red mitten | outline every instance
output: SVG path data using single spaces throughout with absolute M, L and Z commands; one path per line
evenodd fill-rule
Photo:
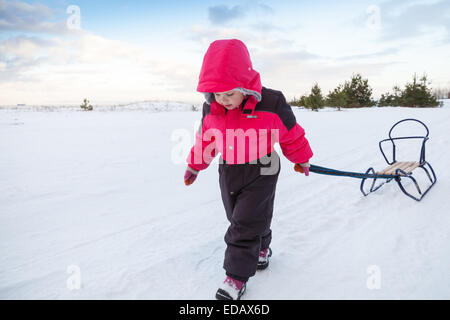
M 298 172 L 303 173 L 306 175 L 304 176 L 309 176 L 309 169 L 310 165 L 308 161 L 307 163 L 298 164 L 298 163 L 294 165 L 294 170 Z
M 184 182 L 186 186 L 188 186 L 192 184 L 196 179 L 199 172 L 193 169 L 188 166 L 185 172 L 184 178 Z

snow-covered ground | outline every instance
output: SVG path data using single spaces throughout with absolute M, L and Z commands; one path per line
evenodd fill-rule
M 201 116 L 201 111 L 152 112 L 156 109 L 145 105 L 120 112 L 115 108 L 86 112 L 70 109 L 54 112 L 16 108 L 0 108 L 0 299 L 212 299 L 224 276 L 222 265 L 225 246 L 223 237 L 228 225 L 220 196 L 216 160 L 189 188 L 183 184 L 184 164 L 174 161 L 181 146 L 174 133 L 188 133 L 191 140 Z M 420 203 L 406 197 L 393 182 L 365 198 L 359 191 L 359 180 L 311 174 L 308 178 L 295 172 L 292 164 L 284 156 L 277 191 L 273 223 L 273 255 L 269 268 L 249 280 L 245 299 L 450 299 L 450 165 L 449 145 L 450 105 L 447 100 L 445 107 L 433 109 L 378 108 L 337 111 L 330 109 L 314 112 L 295 109 L 297 120 L 305 129 L 315 155 L 310 163 L 333 168 L 363 172 L 370 166 L 380 169 L 386 167 L 378 148 L 378 141 L 386 137 L 392 123 L 404 118 L 417 118 L 429 125 L 431 138 L 427 145 L 427 160 L 433 165 L 438 177 L 436 185 Z M 73 289 L 79 279 L 82 288 Z
M 93 108 L 97 111 L 140 111 L 153 112 L 176 111 L 193 111 L 193 108 L 197 110 L 203 105 L 199 104 L 189 104 L 180 102 L 166 101 L 140 101 L 142 102 L 137 102 L 125 104 L 109 105 L 94 105 Z M 82 111 L 79 105 L 65 105 L 61 106 L 57 105 L 0 105 L 0 110 L 11 110 L 26 112 L 24 111 L 36 112 L 34 111 L 49 112 Z

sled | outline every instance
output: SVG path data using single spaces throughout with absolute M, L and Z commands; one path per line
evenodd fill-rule
M 336 170 L 315 165 L 311 165 L 310 171 L 315 173 L 339 176 L 344 176 L 362 179 L 360 187 L 361 192 L 365 196 L 380 189 L 383 185 L 392 181 L 396 181 L 401 191 L 409 197 L 417 201 L 421 200 L 435 184 L 437 180 L 435 172 L 432 167 L 426 160 L 425 153 L 425 145 L 429 138 L 429 129 L 424 123 L 416 119 L 404 119 L 394 124 L 389 131 L 388 138 L 379 142 L 379 148 L 384 158 L 388 165 L 385 169 L 378 171 L 371 167 L 364 173 L 349 172 Z M 418 161 L 397 161 L 397 149 L 396 142 L 400 140 L 415 140 L 421 143 L 420 152 Z M 427 134 L 420 136 L 399 136 L 393 137 L 392 132 L 398 125 L 403 124 L 408 121 L 414 121 L 420 124 L 425 128 Z M 420 186 L 414 174 L 419 170 L 423 170 L 430 183 L 426 188 Z M 387 157 L 384 147 L 386 144 L 391 145 L 391 156 Z M 406 187 L 405 181 L 409 181 L 412 183 Z M 412 193 L 410 185 L 415 192 Z

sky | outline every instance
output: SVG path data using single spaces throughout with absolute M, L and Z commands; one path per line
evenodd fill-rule
M 92 1 L 18 1 L 0 0 L 0 106 L 21 104 L 76 105 L 87 97 L 93 105 L 130 103 L 139 101 L 160 100 L 200 103 L 205 99 L 196 89 L 203 56 L 211 42 L 218 39 L 240 39 L 248 46 L 254 69 L 260 72 L 263 86 L 282 91 L 288 100 L 308 93 L 317 82 L 325 95 L 336 86 L 349 80 L 353 74 L 359 73 L 368 80 L 376 99 L 396 85 L 403 86 L 412 79 L 414 73 L 427 75 L 433 88 L 450 88 L 450 1 L 377 0 L 341 1 L 213 1 L 209 0 L 123 1 L 100 0 Z

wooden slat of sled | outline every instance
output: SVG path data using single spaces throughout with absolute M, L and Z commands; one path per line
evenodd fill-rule
M 390 172 L 395 172 L 395 170 L 403 163 L 399 162 L 397 162 L 389 166 L 383 170 L 379 172 L 377 173 L 379 174 L 393 174 Z
M 399 169 L 407 173 L 410 173 L 420 165 L 420 162 L 416 162 L 412 161 L 414 162 L 397 162 L 389 166 L 383 170 L 377 173 L 380 174 L 391 175 L 395 175 L 396 170 Z
M 410 166 L 405 169 L 404 171 L 408 173 L 412 172 L 412 171 L 418 167 L 419 167 L 420 163 L 418 162 L 411 162 Z

